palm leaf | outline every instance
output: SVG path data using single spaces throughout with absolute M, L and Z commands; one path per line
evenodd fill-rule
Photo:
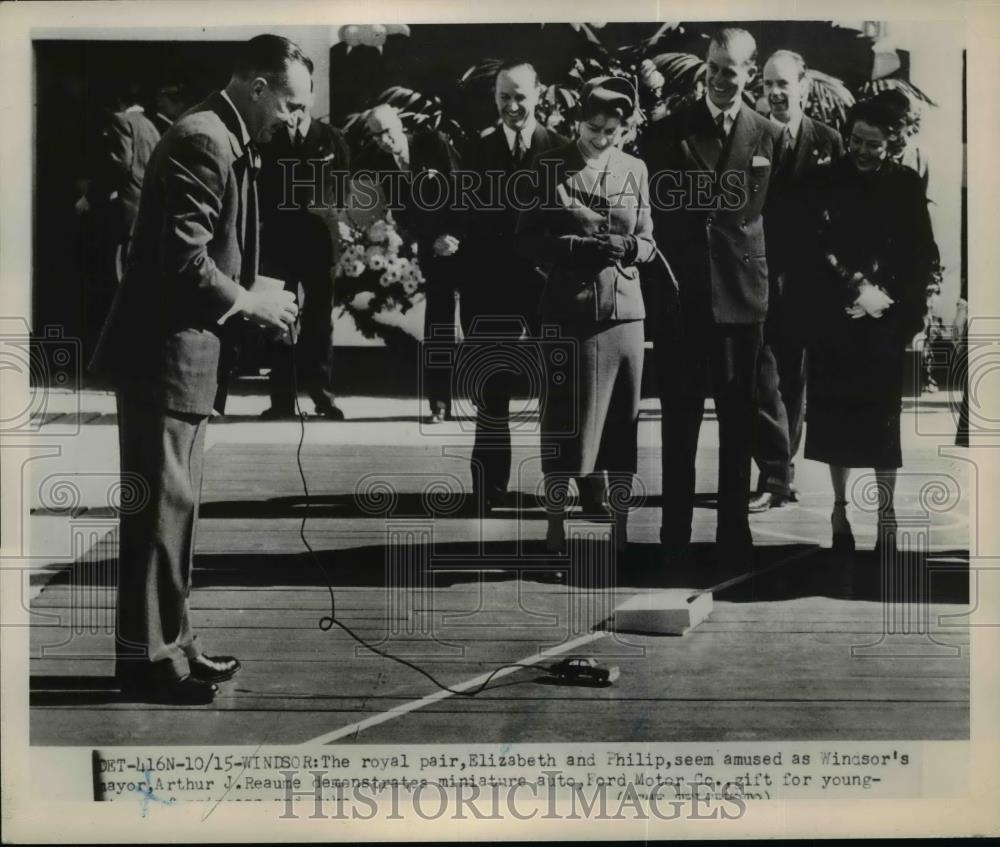
M 373 102 L 371 107 L 384 104 L 392 106 L 397 110 L 405 128 L 409 130 L 439 130 L 454 139 L 459 139 L 464 135 L 461 126 L 453 119 L 445 115 L 441 102 L 438 97 L 421 93 L 403 86 L 392 86 L 381 93 Z M 371 108 L 348 115 L 344 124 L 344 131 L 350 137 L 357 138 L 363 131 L 364 122 Z
M 855 103 L 855 98 L 843 82 L 836 78 L 815 69 L 807 69 L 806 78 L 808 83 L 806 113 L 810 116 L 839 129 L 846 123 L 847 111 Z
M 459 85 L 463 87 L 481 80 L 488 80 L 492 81 L 503 64 L 503 60 L 494 58 L 490 58 L 482 61 L 468 68 L 462 75 L 459 80 Z
M 653 56 L 652 60 L 664 78 L 663 93 L 665 99 L 693 96 L 699 82 L 704 82 L 706 66 L 703 60 L 699 57 L 689 53 L 669 52 Z
M 938 105 L 918 88 L 907 80 L 896 78 L 884 78 L 865 82 L 858 90 L 858 99 L 864 100 L 874 96 L 883 91 L 890 90 L 900 90 L 913 101 L 926 103 L 932 106 Z

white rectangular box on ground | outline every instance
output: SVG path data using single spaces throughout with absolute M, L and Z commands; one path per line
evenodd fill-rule
M 695 589 L 678 588 L 634 596 L 617 607 L 613 619 L 614 631 L 671 635 L 682 635 L 699 624 L 711 613 L 713 606 L 713 596 L 711 592 L 697 594 Z

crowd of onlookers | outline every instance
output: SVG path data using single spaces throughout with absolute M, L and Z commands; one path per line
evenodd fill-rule
M 581 266 L 641 267 L 650 259 L 665 259 L 680 291 L 669 323 L 647 317 L 639 288 L 637 304 L 615 303 L 597 318 L 632 325 L 629 341 L 617 340 L 618 358 L 593 360 L 601 376 L 591 389 L 605 408 L 582 443 L 556 438 L 551 447 L 565 458 L 575 451 L 581 497 L 598 511 L 607 510 L 608 473 L 631 478 L 635 454 L 629 436 L 641 373 L 642 321 L 656 334 L 664 416 L 665 541 L 682 548 L 689 521 L 693 467 L 706 375 L 711 374 L 726 459 L 720 473 L 720 529 L 739 548 L 749 543 L 744 515 L 795 501 L 794 460 L 802 445 L 807 392 L 810 396 L 810 435 L 805 454 L 830 462 L 838 510 L 843 503 L 847 468 L 859 463 L 887 472 L 899 465 L 898 414 L 902 352 L 910 343 L 920 351 L 922 390 L 936 389 L 935 351 L 952 342 L 935 308 L 941 272 L 927 213 L 928 160 L 916 140 L 913 104 L 902 90 L 884 89 L 852 109 L 844 136 L 804 114 L 806 62 L 794 51 L 779 50 L 759 65 L 750 33 L 730 27 L 710 42 L 702 97 L 645 128 L 639 147 L 647 177 L 657 169 L 692 170 L 742 167 L 752 190 L 748 205 L 735 212 L 642 213 L 643 238 L 600 250 L 586 239 L 616 236 L 612 219 L 577 243 L 572 260 L 547 244 L 550 223 L 506 210 L 466 214 L 430 213 L 405 203 L 395 212 L 401 229 L 417 246 L 426 284 L 427 346 L 450 348 L 463 334 L 471 349 L 479 331 L 517 345 L 538 331 L 539 319 L 557 323 L 584 348 L 598 337 L 552 305 L 567 295 L 555 281 L 564 270 L 582 286 Z M 460 143 L 438 131 L 410 127 L 396 108 L 375 104 L 350 136 L 313 116 L 313 101 L 260 150 L 261 271 L 284 281 L 302 302 L 297 333 L 255 351 L 270 368 L 268 420 L 295 417 L 297 388 L 309 393 L 320 416 L 344 419 L 334 397 L 332 330 L 337 243 L 329 227 L 303 205 L 281 209 L 289 159 L 338 171 L 416 174 L 498 170 L 510 176 L 532 167 L 539 155 L 568 143 L 584 159 L 582 172 L 603 174 L 632 121 L 638 98 L 625 77 L 593 79 L 582 91 L 571 142 L 534 120 L 542 85 L 530 63 L 517 59 L 498 70 L 493 93 L 499 122 L 488 132 Z M 136 95 L 120 100 L 108 112 L 99 167 L 82 183 L 77 212 L 105 220 L 98 273 L 121 280 L 147 163 L 159 139 L 191 104 L 182 85 L 158 86 L 144 105 Z M 477 437 L 472 466 L 473 484 L 486 512 L 505 501 L 509 474 L 511 374 L 499 374 L 477 389 Z M 800 331 L 825 289 L 815 280 L 825 272 L 856 294 L 843 337 L 823 351 L 817 332 L 808 340 Z M 448 369 L 435 368 L 423 379 L 432 423 L 451 418 L 452 384 Z M 567 424 L 556 421 L 561 404 L 579 402 L 551 391 L 544 409 L 550 430 Z M 590 207 L 607 197 L 607 186 L 584 178 L 571 192 L 587 191 Z M 743 97 L 745 84 L 762 73 L 764 95 L 754 111 Z M 881 403 L 867 423 L 856 402 L 866 391 Z M 731 157 L 755 148 L 761 136 L 774 145 L 745 163 Z M 827 256 L 821 265 L 803 270 L 809 248 Z M 904 260 L 910 263 L 905 291 L 893 292 Z M 750 454 L 761 470 L 748 501 Z M 835 536 L 847 538 L 846 519 L 834 510 Z M 698 142 L 707 118 L 723 121 Z M 679 321 L 683 331 L 664 335 L 660 330 Z M 878 348 L 893 326 L 891 350 Z

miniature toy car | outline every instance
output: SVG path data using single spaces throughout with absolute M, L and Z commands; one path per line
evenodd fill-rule
M 619 676 L 620 672 L 618 667 L 607 668 L 603 666 L 594 657 L 572 657 L 561 660 L 548 669 L 556 678 L 564 682 L 599 685 L 608 685 L 614 682 Z

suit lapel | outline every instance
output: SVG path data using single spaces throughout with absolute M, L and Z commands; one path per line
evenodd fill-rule
M 222 96 L 221 92 L 216 92 L 200 105 L 191 111 L 214 111 L 228 131 L 231 146 L 237 158 L 243 156 L 244 150 L 239 120 L 233 108 Z
M 691 155 L 704 170 L 716 170 L 720 163 L 723 150 L 722 142 L 718 135 L 707 106 L 702 99 L 692 107 L 686 140 Z
M 549 147 L 549 140 L 547 130 L 537 122 L 532 134 L 529 147 L 525 155 L 525 163 L 531 160 L 531 158 Z
M 810 160 L 815 140 L 815 131 L 813 123 L 810 118 L 803 116 L 794 153 L 793 175 L 800 176 L 811 166 Z
M 251 203 L 250 192 L 249 164 L 244 148 L 239 120 L 233 106 L 222 96 L 221 92 L 215 92 L 205 101 L 190 111 L 211 111 L 215 113 L 226 128 L 232 150 L 235 156 L 233 167 L 239 183 L 239 206 L 237 218 L 238 222 L 236 237 L 246 267 L 248 245 L 251 251 L 256 252 L 256 237 L 251 238 L 249 246 L 247 236 L 248 228 L 251 224 L 250 217 L 256 218 L 256 203 Z M 254 259 L 254 273 L 256 270 L 256 263 Z

